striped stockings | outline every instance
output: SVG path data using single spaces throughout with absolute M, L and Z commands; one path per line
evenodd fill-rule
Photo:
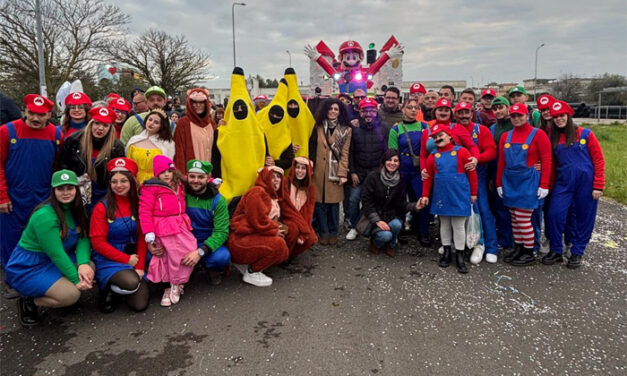
M 515 243 L 523 244 L 525 248 L 534 248 L 534 231 L 531 222 L 531 218 L 533 210 L 510 208 L 513 235 Z

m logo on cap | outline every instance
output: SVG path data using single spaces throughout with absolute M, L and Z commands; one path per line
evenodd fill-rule
M 80 92 L 75 92 L 72 94 L 72 98 L 78 100 L 79 98 L 80 100 L 82 96 Z
M 557 102 L 553 105 L 553 110 L 557 111 L 561 109 L 562 107 L 561 103 Z
M 544 97 L 540 99 L 540 103 L 544 105 L 548 103 L 549 101 L 548 97 Z
M 44 100 L 43 98 L 38 96 L 39 97 L 34 98 L 33 100 L 33 104 L 35 104 L 37 106 L 43 106 L 44 104 Z
M 104 107 L 100 109 L 99 112 L 100 115 L 105 117 L 109 115 L 109 111 L 105 108 Z
M 125 104 L 125 100 L 123 98 L 119 98 L 118 97 L 117 102 L 119 105 L 123 105 Z
M 420 85 L 418 84 L 414 84 L 413 87 L 415 89 L 419 89 L 420 87 Z
M 193 167 L 196 168 L 202 168 L 202 164 L 198 161 L 196 161 L 193 163 Z
M 61 180 L 65 181 L 69 180 L 70 176 L 69 178 L 69 175 L 64 173 L 65 174 L 63 174 L 60 176 Z
M 466 108 L 468 105 L 466 102 L 462 102 L 461 104 L 460 102 L 460 107 Z
M 125 161 L 123 159 L 119 159 L 115 161 L 115 166 L 118 167 L 124 167 L 125 165 Z
M 441 102 L 441 104 L 446 105 L 448 104 L 448 101 L 445 99 L 444 98 Z
M 515 111 L 519 110 L 519 106 L 517 105 L 516 105 L 511 108 Z
M 354 46 L 354 42 L 352 40 L 348 42 L 348 46 L 352 46 L 350 47 Z

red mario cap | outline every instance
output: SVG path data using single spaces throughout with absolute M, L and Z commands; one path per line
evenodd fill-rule
M 537 108 L 541 111 L 545 110 L 546 109 L 550 109 L 552 104 L 557 100 L 552 96 L 547 94 L 544 95 L 541 95 L 537 100 Z
M 66 106 L 73 105 L 86 105 L 91 106 L 92 102 L 90 98 L 84 93 L 80 92 L 71 92 L 66 96 L 64 101 Z
M 496 97 L 496 93 L 495 90 L 488 88 L 489 89 L 484 89 L 481 94 L 481 97 L 483 97 L 487 95 L 489 95 L 493 97 Z
M 136 162 L 131 159 L 124 157 L 118 157 L 120 158 L 115 158 L 109 161 L 106 166 L 107 172 L 111 173 L 113 172 L 124 171 L 131 172 L 135 177 L 139 169 Z
M 375 109 L 378 105 L 377 101 L 371 98 L 364 98 L 366 99 L 362 99 L 359 103 L 359 108 L 362 109 L 368 107 L 375 107 Z
M 110 101 L 109 106 L 110 109 L 113 109 L 121 111 L 130 112 L 131 110 L 131 105 L 127 100 L 122 97 L 120 97 Z
M 468 102 L 464 102 L 462 101 L 457 104 L 454 110 L 456 112 L 463 109 L 472 111 L 472 107 Z
M 94 120 L 102 123 L 109 124 L 113 123 L 117 117 L 115 113 L 110 109 L 106 107 L 95 107 L 89 110 L 90 117 Z
M 265 95 L 262 94 L 257 96 L 252 100 L 255 101 L 262 100 L 267 101 L 270 99 Z
M 426 94 L 426 90 L 424 86 L 419 82 L 415 82 L 410 88 L 410 94 L 414 94 L 419 93 Z
M 450 137 L 451 133 L 451 131 L 449 126 L 444 124 L 435 124 L 431 129 L 431 137 L 435 137 L 438 133 L 443 132 L 447 133 Z
M 451 103 L 448 99 L 444 98 L 440 98 L 436 103 L 436 104 L 434 108 L 445 107 L 450 108 L 448 109 L 452 108 L 452 104 Z
M 517 103 L 509 107 L 509 114 L 511 115 L 513 114 L 528 115 L 528 110 L 526 105 L 521 103 Z
M 44 114 L 51 111 L 54 106 L 54 102 L 46 97 L 36 94 L 27 94 L 23 100 L 25 105 L 28 110 L 34 113 Z
M 560 100 L 557 100 L 551 105 L 550 109 L 550 113 L 552 117 L 554 117 L 563 114 L 567 114 L 572 117 L 574 115 L 574 111 L 573 110 L 568 103 L 565 102 Z
M 363 55 L 363 50 L 359 43 L 353 40 L 349 40 L 344 42 L 340 45 L 339 52 L 340 55 L 348 51 L 358 51 L 358 52 L 362 57 Z

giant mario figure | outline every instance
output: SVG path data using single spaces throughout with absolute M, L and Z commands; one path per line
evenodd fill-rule
M 397 58 L 401 56 L 403 52 L 403 47 L 399 44 L 394 44 L 381 54 L 377 60 L 371 65 L 365 68 L 361 64 L 364 58 L 364 52 L 359 43 L 353 40 L 348 40 L 341 44 L 339 50 L 339 61 L 336 68 L 330 63 L 324 59 L 319 51 L 309 45 L 304 46 L 305 54 L 312 60 L 317 62 L 322 68 L 326 72 L 338 82 L 340 93 L 351 93 L 358 89 L 362 89 L 366 91 L 373 85 L 372 78 L 388 60 Z

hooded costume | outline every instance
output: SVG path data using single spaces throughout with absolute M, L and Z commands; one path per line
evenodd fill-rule
M 233 197 L 242 195 L 254 184 L 257 170 L 264 165 L 265 157 L 265 149 L 264 136 L 258 122 L 250 96 L 247 90 L 243 69 L 236 67 L 233 72 L 232 76 L 230 98 L 226 109 L 224 119 L 227 124 L 218 128 L 217 147 L 217 152 L 212 164 L 220 167 L 220 173 L 215 175 L 221 177 L 223 182 L 220 188 L 220 192 L 229 203 Z
M 175 150 L 174 161 L 175 165 L 185 174 L 187 161 L 194 159 L 211 162 L 211 158 L 214 141 L 214 133 L 216 126 L 210 115 L 211 104 L 209 100 L 209 93 L 206 89 L 198 88 L 194 88 L 187 91 L 186 115 L 177 122 L 176 131 L 174 135 Z M 192 105 L 192 102 L 205 102 L 205 111 L 201 114 L 197 114 Z
M 308 107 L 302 99 L 301 95 L 298 89 L 298 83 L 296 74 L 293 68 L 286 68 L 284 77 L 287 83 L 288 90 L 287 107 L 287 124 L 291 134 L 292 144 L 297 145 L 299 149 L 294 156 L 303 156 L 308 157 L 309 153 L 309 139 L 312 133 L 313 128 L 315 124 L 315 119 Z M 297 104 L 297 108 L 290 108 L 290 104 Z
M 286 116 L 286 109 L 288 89 L 286 79 L 281 79 L 275 96 L 270 104 L 257 112 L 257 118 L 265 137 L 267 148 L 267 154 L 271 156 L 274 160 L 275 164 L 285 170 L 291 166 L 294 158 L 294 153 L 292 147 L 291 133 L 288 127 L 288 116 Z
M 280 224 L 270 216 L 280 216 L 279 192 L 275 191 L 272 182 L 272 173 L 279 168 L 272 166 L 261 169 L 253 187 L 242 197 L 231 220 L 231 229 L 227 243 L 227 247 L 231 253 L 232 262 L 238 264 L 249 264 L 253 272 L 263 271 L 271 266 L 284 261 L 289 257 L 289 251 L 285 239 L 278 235 Z

